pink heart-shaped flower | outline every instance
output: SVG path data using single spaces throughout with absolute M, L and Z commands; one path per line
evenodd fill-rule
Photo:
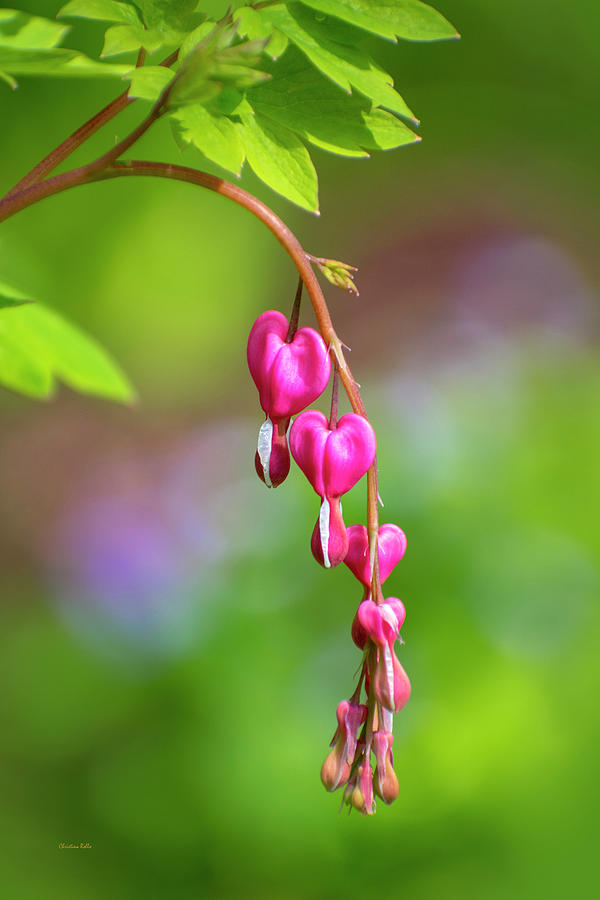
M 378 547 L 380 580 L 382 584 L 388 577 L 396 565 L 402 558 L 405 552 L 407 543 L 405 533 L 393 523 L 380 526 L 378 534 Z M 344 561 L 355 576 L 367 589 L 370 585 L 371 579 L 367 528 L 362 525 L 352 525 L 347 528 L 349 543 L 348 551 Z
M 297 331 L 291 342 L 286 343 L 289 322 L 281 312 L 271 310 L 261 314 L 254 323 L 250 332 L 247 348 L 247 359 L 250 372 L 259 392 L 260 404 L 266 415 L 273 420 L 289 417 L 298 413 L 319 397 L 329 381 L 331 364 L 326 345 L 320 335 L 313 328 L 303 327 Z
M 406 615 L 404 604 L 398 598 L 390 597 L 380 604 L 376 604 L 372 599 L 365 599 L 359 606 L 352 625 L 352 636 L 354 643 L 362 650 L 369 639 L 382 648 L 387 643 L 391 648 L 398 636 Z
M 350 490 L 367 471 L 373 462 L 376 450 L 376 439 L 372 427 L 366 418 L 352 413 L 345 414 L 339 420 L 336 428 L 330 430 L 327 418 L 320 411 L 310 410 L 299 415 L 295 420 L 290 431 L 290 449 L 293 457 L 319 496 L 331 498 L 340 496 Z

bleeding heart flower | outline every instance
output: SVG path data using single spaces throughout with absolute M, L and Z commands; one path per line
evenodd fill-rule
M 360 649 L 364 648 L 369 638 L 380 647 L 387 645 L 391 648 L 398 636 L 406 615 L 404 604 L 397 598 L 390 597 L 379 605 L 370 599 L 364 600 L 359 606 L 352 625 L 352 635 L 354 642 Z
M 290 431 L 290 447 L 292 455 L 322 500 L 321 510 L 311 541 L 311 546 L 316 559 L 327 568 L 338 565 L 344 558 L 348 549 L 348 538 L 342 517 L 339 501 L 340 496 L 350 490 L 366 472 L 374 461 L 376 450 L 376 439 L 371 425 L 364 417 L 351 413 L 343 415 L 339 420 L 336 427 L 331 429 L 327 419 L 321 412 L 310 410 L 299 415 L 294 422 Z
M 348 550 L 344 562 L 360 582 L 368 589 L 371 582 L 371 570 L 369 556 L 368 535 L 367 528 L 362 525 L 353 525 L 346 528 L 349 542 Z M 379 527 L 378 538 L 379 572 L 381 584 L 385 581 L 396 565 L 402 558 L 406 549 L 406 537 L 403 531 L 394 524 L 386 524 Z
M 247 359 L 250 372 L 259 392 L 260 404 L 266 415 L 273 421 L 291 417 L 304 409 L 321 395 L 329 380 L 331 364 L 327 348 L 322 338 L 314 329 L 307 327 L 299 328 L 290 342 L 286 342 L 289 324 L 287 318 L 279 311 L 267 311 L 259 316 L 252 326 L 247 345 Z
M 310 327 L 297 330 L 291 341 L 287 341 L 289 322 L 281 312 L 269 311 L 258 316 L 250 332 L 247 348 L 248 367 L 259 392 L 260 404 L 267 417 L 260 430 L 255 461 L 256 472 L 268 487 L 276 487 L 284 481 L 288 474 L 290 465 L 286 434 L 291 416 L 299 412 L 319 397 L 328 383 L 331 367 L 328 351 L 320 335 Z
M 345 414 L 339 420 L 336 427 L 330 430 L 327 418 L 320 411 L 310 410 L 297 417 L 290 432 L 290 447 L 293 456 L 315 490 L 322 497 L 339 497 L 350 490 L 366 472 L 374 460 L 376 449 L 375 433 L 367 419 L 354 413 Z

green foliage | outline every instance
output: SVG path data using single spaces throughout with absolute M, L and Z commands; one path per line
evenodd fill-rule
M 416 0 L 314 0 L 242 6 L 218 20 L 204 17 L 193 0 L 135 0 L 134 4 L 107 0 L 70 0 L 59 15 L 108 21 L 102 57 L 137 53 L 142 47 L 150 54 L 179 47 L 178 59 L 170 69 L 176 76 L 169 91 L 167 113 L 171 117 L 177 142 L 194 146 L 206 159 L 238 175 L 245 161 L 265 183 L 291 201 L 311 211 L 318 210 L 316 174 L 306 148 L 306 143 L 340 156 L 367 157 L 372 151 L 393 149 L 419 140 L 405 123 L 418 124 L 415 115 L 394 86 L 392 77 L 382 69 L 363 46 L 368 35 L 422 41 L 457 37 L 455 29 L 431 7 Z M 172 79 L 170 72 L 150 61 L 146 67 L 129 70 L 131 97 L 155 102 Z M 240 100 L 244 100 L 244 115 L 240 115 Z
M 306 5 L 322 13 L 337 17 L 358 27 L 383 37 L 394 40 L 398 37 L 408 40 L 419 41 L 432 41 L 459 37 L 456 29 L 439 13 L 431 7 L 416 0 L 305 0 Z
M 318 211 L 317 186 L 317 175 L 305 145 L 292 131 L 258 112 L 254 114 L 248 105 L 247 111 L 242 113 L 239 128 L 242 141 L 248 162 L 258 177 L 275 190 L 306 209 Z
M 61 47 L 70 26 L 10 9 L 0 9 L 0 78 L 15 88 L 15 76 L 108 76 L 127 80 L 131 98 L 156 104 L 154 118 L 165 114 L 170 120 L 177 144 L 193 146 L 205 159 L 238 176 L 246 163 L 268 187 L 304 209 L 318 213 L 318 178 L 307 145 L 346 157 L 368 157 L 372 151 L 393 149 L 420 140 L 410 128 L 419 122 L 395 87 L 391 77 L 371 56 L 364 43 L 373 34 L 387 39 L 438 40 L 457 36 L 453 27 L 436 11 L 417 0 L 310 0 L 244 5 L 218 19 L 205 16 L 194 0 L 69 0 L 58 13 L 59 18 L 81 18 L 105 25 L 101 60 L 93 60 L 77 50 Z M 33 397 L 49 397 L 58 378 L 78 390 L 125 401 L 133 396 L 128 382 L 100 348 L 57 315 L 13 291 L 0 289 L 0 382 Z M 332 260 L 315 261 L 326 278 L 347 290 L 355 291 L 350 267 Z M 102 58 L 129 55 L 124 64 L 107 63 Z
M 22 293 L 0 283 L 0 384 L 35 398 L 48 398 L 53 392 L 57 378 L 77 391 L 123 402 L 131 402 L 134 398 L 134 391 L 125 376 L 100 346 L 55 312 L 38 303 L 34 303 Z
M 71 77 L 104 76 L 121 78 L 128 71 L 128 67 L 100 63 L 89 58 L 79 51 L 58 47 L 68 30 L 67 26 L 39 17 L 33 16 L 10 9 L 1 9 L 0 14 L 0 78 L 16 88 L 15 76 L 52 76 Z

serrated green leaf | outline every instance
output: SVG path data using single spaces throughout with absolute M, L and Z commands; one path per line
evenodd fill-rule
M 132 67 L 98 62 L 90 59 L 75 51 L 60 48 L 44 50 L 25 50 L 7 48 L 0 46 L 0 70 L 11 75 L 62 77 L 100 76 L 122 78 Z
M 0 46 L 25 49 L 32 49 L 53 48 L 59 43 L 70 27 L 47 19 L 12 10 L 4 10 L 3 12 L 9 14 L 0 19 Z
M 132 5 L 114 0 L 71 0 L 58 12 L 57 17 L 66 17 L 81 18 L 125 24 L 141 24 L 139 16 L 136 10 Z
M 413 41 L 432 41 L 455 38 L 459 36 L 455 28 L 436 10 L 430 6 L 417 0 L 304 0 L 305 5 L 324 13 L 338 18 L 383 37 L 394 40 L 398 37 Z
M 135 4 L 142 12 L 145 24 L 149 27 L 162 31 L 175 29 L 189 31 L 198 21 L 192 23 L 194 11 L 198 5 L 197 0 L 134 0 Z
M 248 162 L 256 175 L 275 191 L 303 208 L 318 213 L 318 187 L 317 176 L 306 147 L 293 132 L 259 113 L 254 114 L 243 113 L 238 127 Z
M 104 58 L 131 52 L 138 51 L 142 46 L 144 38 L 144 30 L 142 25 L 127 25 L 116 25 L 112 26 L 106 30 L 101 57 Z
M 267 66 L 273 76 L 271 81 L 249 92 L 247 96 L 252 107 L 269 118 L 295 131 L 315 146 L 340 155 L 357 157 L 369 155 L 367 151 L 393 149 L 419 140 L 407 126 L 392 114 L 380 109 L 373 109 L 367 100 L 355 94 L 346 95 L 308 63 L 304 55 L 294 48 L 290 48 L 278 63 Z
M 205 157 L 237 175 L 240 173 L 245 157 L 244 147 L 236 125 L 228 118 L 222 115 L 214 115 L 201 105 L 192 105 L 176 111 L 171 115 L 179 124 L 181 137 L 187 142 L 193 144 Z
M 107 76 L 121 78 L 129 68 L 99 63 L 88 58 L 79 51 L 54 46 L 69 27 L 37 17 L 33 17 L 10 10 L 3 10 L 4 15 L 0 18 L 0 71 L 4 79 L 14 87 L 13 75 L 43 75 L 55 77 Z
M 106 77 L 123 79 L 130 71 L 131 67 L 128 65 L 100 62 L 89 58 L 81 54 L 77 56 L 66 64 L 61 70 L 52 73 L 57 76 L 72 77 Z
M 276 59 L 282 55 L 288 44 L 288 38 L 267 19 L 262 16 L 260 12 L 248 6 L 243 6 L 234 12 L 234 23 L 238 23 L 238 33 L 241 37 L 246 36 L 251 40 L 268 38 L 268 42 L 265 46 L 265 51 L 271 58 Z
M 143 99 L 151 101 L 156 101 L 173 78 L 174 74 L 172 70 L 163 66 L 145 66 L 134 69 L 129 73 L 131 77 L 131 84 L 128 95 L 132 98 Z
M 51 395 L 56 378 L 84 394 L 93 394 L 122 402 L 131 402 L 134 397 L 133 389 L 122 372 L 99 345 L 52 310 L 38 303 L 0 311 L 0 383 L 34 397 L 46 397 Z
M 324 24 L 318 21 L 316 13 L 297 4 L 292 10 L 285 7 L 267 7 L 259 11 L 260 15 L 278 27 L 307 57 L 322 72 L 346 91 L 353 87 L 369 98 L 375 105 L 387 108 L 417 123 L 414 115 L 401 96 L 394 90 L 392 77 L 374 63 L 368 55 L 355 47 L 361 35 L 359 31 L 333 19 Z

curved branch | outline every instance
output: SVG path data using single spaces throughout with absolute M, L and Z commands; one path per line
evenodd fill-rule
M 41 181 L 53 171 L 78 148 L 109 121 L 137 99 L 129 97 L 129 88 L 121 94 L 57 146 L 28 173 L 6 194 L 7 198 L 15 195 L 21 191 Z M 177 58 L 179 51 L 175 51 L 161 62 L 160 66 L 169 67 Z M 145 51 L 141 50 L 136 63 L 136 68 L 143 64 L 145 56 Z
M 123 144 L 133 144 L 133 135 L 109 153 L 93 163 L 35 184 L 13 196 L 0 200 L 0 222 L 34 203 L 78 185 L 124 177 L 155 177 L 180 181 L 210 190 L 233 201 L 255 215 L 274 235 L 290 256 L 305 286 L 314 310 L 320 333 L 337 363 L 339 374 L 354 412 L 366 418 L 367 414 L 358 386 L 345 359 L 341 343 L 334 329 L 324 296 L 308 256 L 291 230 L 267 205 L 242 188 L 216 176 L 189 167 L 149 161 L 136 161 L 114 162 L 116 152 L 123 152 Z M 376 460 L 367 473 L 367 527 L 372 561 L 376 560 L 378 529 L 378 505 Z M 373 598 L 377 601 L 381 595 L 377 565 L 373 561 Z M 134 133 L 137 137 L 145 122 Z

